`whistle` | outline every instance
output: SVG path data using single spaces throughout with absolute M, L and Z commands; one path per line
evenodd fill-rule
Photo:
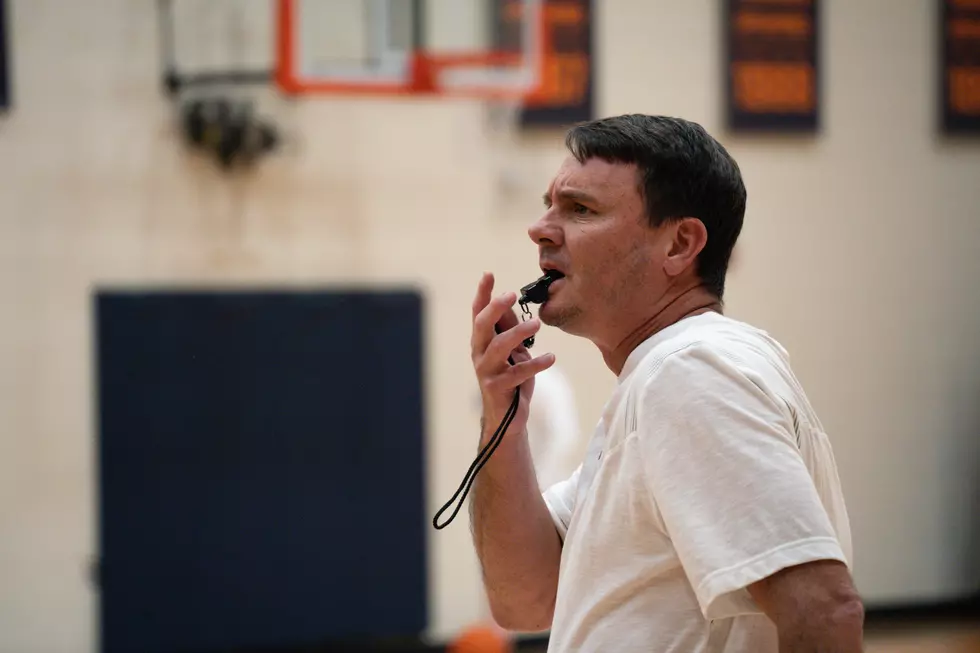
M 525 316 L 530 318 L 531 314 L 527 303 L 542 304 L 548 299 L 548 289 L 553 282 L 565 276 L 563 273 L 553 270 L 548 270 L 543 275 L 533 282 L 522 287 L 520 290 L 521 295 L 518 301 Z M 529 349 L 534 345 L 534 335 L 523 341 L 524 346 Z
M 542 304 L 548 299 L 548 289 L 553 282 L 565 276 L 561 272 L 550 270 L 533 282 L 522 287 L 520 291 L 521 295 L 519 302 L 523 308 L 529 303 Z

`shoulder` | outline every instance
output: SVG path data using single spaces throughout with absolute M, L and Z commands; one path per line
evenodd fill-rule
M 774 435 L 783 440 L 789 437 L 791 422 L 790 405 L 797 402 L 787 356 L 780 346 L 764 332 L 750 326 L 719 316 L 691 324 L 658 341 L 637 360 L 627 382 L 627 429 L 641 431 L 647 435 L 685 432 L 690 438 L 698 434 L 711 441 L 721 438 L 745 438 L 747 429 Z
M 664 330 L 663 337 L 651 339 L 644 349 L 639 348 L 628 381 L 635 388 L 644 388 L 652 385 L 670 385 L 688 390 L 714 385 L 727 386 L 750 382 L 757 385 L 788 367 L 788 355 L 781 345 L 766 332 L 745 323 L 716 314 L 693 317 L 689 324 L 679 324 Z

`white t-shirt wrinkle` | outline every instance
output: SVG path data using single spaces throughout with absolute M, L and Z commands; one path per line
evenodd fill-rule
M 776 630 L 751 599 L 746 587 L 786 567 L 824 558 L 850 563 L 851 547 L 848 518 L 829 440 L 790 367 L 786 351 L 765 332 L 715 312 L 685 319 L 654 335 L 631 353 L 597 425 L 584 460 L 570 478 L 551 487 L 543 494 L 564 542 L 556 607 L 548 651 L 572 652 L 653 651 L 660 653 L 777 653 Z

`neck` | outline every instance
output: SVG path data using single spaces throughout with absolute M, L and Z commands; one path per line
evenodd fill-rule
M 663 329 L 685 318 L 712 311 L 722 313 L 721 301 L 701 286 L 696 285 L 676 293 L 671 293 L 667 295 L 653 307 L 653 311 L 611 349 L 600 348 L 607 367 L 618 376 L 621 372 L 630 353 L 641 343 Z

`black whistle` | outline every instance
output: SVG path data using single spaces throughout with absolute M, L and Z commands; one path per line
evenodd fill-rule
M 554 270 L 550 270 L 533 282 L 522 287 L 520 290 L 521 295 L 518 301 L 523 311 L 530 316 L 530 311 L 527 307 L 527 303 L 542 304 L 548 299 L 548 290 L 551 284 L 564 276 L 562 273 Z M 524 346 L 529 349 L 534 345 L 534 335 L 523 341 Z
M 548 270 L 543 276 L 531 283 L 521 288 L 521 295 L 519 302 L 523 307 L 528 303 L 542 304 L 548 299 L 548 289 L 553 282 L 563 277 L 562 273 L 552 270 Z

